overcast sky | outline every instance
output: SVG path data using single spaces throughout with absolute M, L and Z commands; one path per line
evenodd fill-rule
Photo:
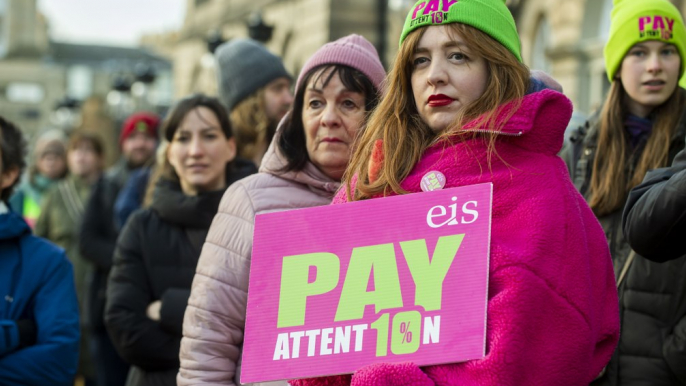
M 38 8 L 47 18 L 50 28 L 50 37 L 56 41 L 126 46 L 136 45 L 140 36 L 147 33 L 153 33 L 166 32 L 178 29 L 182 24 L 185 11 L 186 0 L 38 0 Z

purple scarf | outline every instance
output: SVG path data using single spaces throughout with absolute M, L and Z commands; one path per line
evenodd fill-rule
M 625 121 L 625 127 L 630 137 L 631 144 L 633 148 L 634 148 L 645 139 L 650 135 L 653 126 L 653 122 L 650 119 L 644 118 L 629 114 Z

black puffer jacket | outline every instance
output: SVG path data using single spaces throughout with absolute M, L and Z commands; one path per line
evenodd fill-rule
M 184 195 L 178 183 L 160 180 L 156 186 L 151 207 L 135 212 L 127 222 L 117 243 L 113 266 L 108 280 L 105 323 L 115 346 L 122 357 L 132 365 L 127 386 L 171 386 L 176 384 L 183 317 L 201 248 L 224 191 L 218 191 L 192 196 Z M 247 161 L 234 161 L 233 171 L 226 173 L 228 185 L 257 171 L 254 165 Z M 155 300 L 161 300 L 160 322 L 149 319 L 146 314 L 147 308 Z
M 631 322 L 633 327 L 625 332 L 623 340 L 627 343 L 619 349 L 626 354 L 620 357 L 619 368 L 628 368 L 645 378 L 645 384 L 658 385 L 686 385 L 686 243 L 683 238 L 686 234 L 686 149 L 675 158 L 672 168 L 657 169 L 648 173 L 643 183 L 631 191 L 624 213 L 624 229 L 627 240 L 634 250 L 646 258 L 638 258 L 632 265 L 626 278 L 626 285 L 622 301 L 627 314 L 626 323 Z
M 621 327 L 620 341 L 613 357 L 608 365 L 606 375 L 593 385 L 674 385 L 679 384 L 662 357 L 663 341 L 671 332 L 667 330 L 674 306 L 686 296 L 683 287 L 674 287 L 677 277 L 672 267 L 662 266 L 637 255 L 629 269 L 619 290 Z M 571 135 L 570 142 L 561 155 L 570 169 L 570 175 L 577 189 L 587 198 L 595 155 L 597 150 L 598 116 L 594 115 L 583 127 L 578 129 Z M 616 277 L 618 277 L 631 252 L 631 247 L 626 240 L 622 231 L 622 209 L 599 218 L 607 237 L 613 260 Z M 685 111 L 672 138 L 669 151 L 669 162 L 673 160 L 677 153 L 684 148 L 684 137 L 686 133 L 686 111 Z M 631 173 L 645 145 L 645 141 L 639 144 L 633 160 L 626 165 L 626 172 Z M 686 368 L 686 361 L 682 367 Z

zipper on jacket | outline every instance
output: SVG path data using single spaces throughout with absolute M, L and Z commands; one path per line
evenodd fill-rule
M 518 137 L 523 135 L 523 131 L 519 131 L 518 133 L 496 132 L 491 130 L 477 129 L 475 130 L 462 130 L 461 132 L 485 133 L 495 133 L 499 135 Z

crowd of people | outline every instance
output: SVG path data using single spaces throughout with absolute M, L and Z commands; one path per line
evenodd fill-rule
M 356 33 L 325 44 L 308 59 L 294 79 L 279 58 L 251 39 L 233 39 L 216 49 L 219 96 L 190 95 L 178 100 L 163 117 L 146 111 L 133 114 L 122 125 L 119 138 L 121 160 L 105 171 L 103 140 L 88 132 L 45 131 L 33 142 L 30 157 L 20 128 L 0 118 L 0 385 L 174 386 L 239 384 L 245 322 L 254 225 L 257 214 L 422 192 L 422 177 L 435 170 L 445 175 L 445 188 L 493 182 L 493 207 L 485 358 L 477 360 L 421 367 L 411 363 L 370 363 L 351 374 L 268 383 L 298 385 L 678 385 L 686 383 L 686 245 L 680 241 L 686 227 L 686 91 L 678 85 L 686 67 L 686 28 L 679 10 L 667 0 L 615 0 L 604 54 L 610 88 L 600 109 L 565 140 L 573 106 L 558 83 L 547 74 L 530 69 L 523 63 L 517 27 L 503 0 L 419 0 L 410 10 L 401 33 L 398 53 L 387 74 L 372 43 Z

